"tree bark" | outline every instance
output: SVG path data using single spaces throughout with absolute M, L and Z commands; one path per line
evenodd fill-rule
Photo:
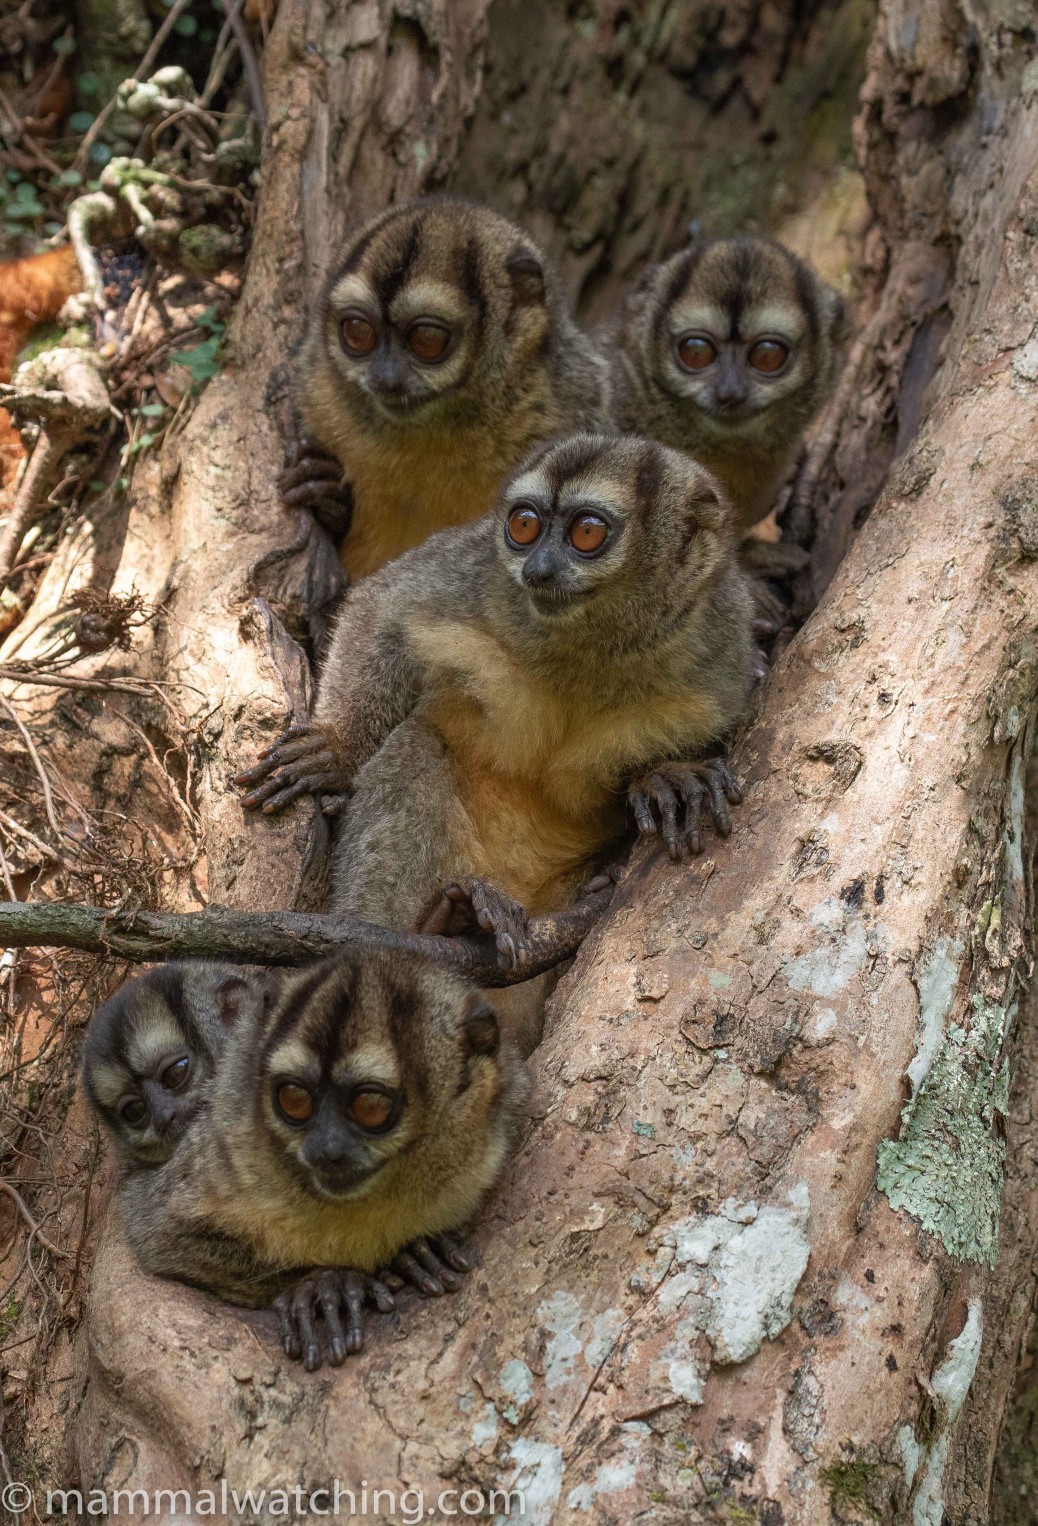
M 1023 1333 L 1038 1212 L 1031 1173 L 1010 1175 L 1000 1233 L 1009 1088 L 1034 891 L 1024 839 L 1024 776 L 1038 696 L 1038 340 L 1038 82 L 1026 68 L 1026 21 L 957 0 L 883 0 L 856 135 L 873 207 L 869 343 L 820 483 L 816 557 L 802 604 L 820 603 L 767 682 L 755 724 L 736 755 L 750 789 L 732 840 L 689 869 L 643 852 L 553 1000 L 530 1129 L 504 1191 L 478 1231 L 484 1266 L 455 1299 L 406 1302 L 342 1371 L 307 1376 L 280 1358 L 269 1316 L 245 1314 L 138 1272 L 111 1221 L 95 1263 L 85 1334 L 86 1386 L 73 1437 L 83 1487 L 359 1487 L 523 1490 L 528 1521 L 969 1522 L 987 1520 L 995 1427 L 976 1408 L 1002 1406 Z M 153 654 L 158 670 L 207 696 L 195 711 L 205 744 L 200 792 L 210 899 L 233 906 L 291 905 L 301 893 L 308 815 L 245 823 L 227 780 L 306 698 L 307 668 L 293 640 L 328 576 L 327 548 L 280 519 L 272 488 L 286 415 L 286 364 L 304 300 L 349 216 L 458 177 L 485 195 L 504 175 L 463 132 L 478 104 L 487 6 L 423 0 L 409 7 L 283 2 L 266 60 L 271 127 L 259 228 L 233 338 L 234 367 L 212 384 L 163 470 L 174 593 Z M 590 309 L 647 246 L 624 244 L 654 208 L 622 206 L 580 276 Z M 274 584 L 253 572 L 282 527 L 288 555 Z M 555 214 L 555 239 L 573 259 L 588 229 Z M 559 184 L 581 152 L 557 142 Z M 593 43 L 610 78 L 604 8 Z M 887 488 L 856 535 L 894 458 Z

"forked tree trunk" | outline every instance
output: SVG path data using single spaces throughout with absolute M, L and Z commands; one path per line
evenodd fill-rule
M 1012 1171 L 999 1231 L 1007 1148 L 1030 1161 L 1029 1120 L 1008 1102 L 1033 897 L 1023 789 L 1038 692 L 1038 78 L 1026 55 L 1027 21 L 958 0 L 883 0 L 857 134 L 877 219 L 871 258 L 887 274 L 830 470 L 814 575 L 822 600 L 769 679 L 738 761 L 750 784 L 733 839 L 687 870 L 643 853 L 556 996 L 537 1070 L 536 1116 L 508 1182 L 478 1234 L 484 1267 L 456 1299 L 407 1303 L 398 1322 L 374 1322 L 366 1351 L 341 1370 L 308 1377 L 280 1359 L 270 1322 L 140 1274 L 111 1225 L 96 1261 L 86 1330 L 87 1384 L 74 1435 L 82 1486 L 171 1487 L 423 1487 L 430 1506 L 441 1489 L 520 1488 L 532 1521 L 984 1522 L 994 1446 L 1028 1314 L 1038 1203 L 1033 1170 Z M 256 246 L 234 334 L 236 367 L 210 386 L 168 467 L 177 575 L 162 663 L 173 678 L 217 681 L 222 707 L 202 796 L 211 899 L 243 904 L 296 897 L 308 817 L 245 824 L 226 780 L 305 692 L 303 665 L 249 594 L 248 568 L 290 531 L 273 500 L 288 350 L 308 287 L 351 214 L 447 181 L 478 98 L 486 8 L 479 0 L 337 6 L 283 0 L 266 63 L 272 132 Z M 320 565 L 313 544 L 278 591 L 290 624 L 304 565 Z M 840 561 L 896 450 L 890 481 L 844 560 Z

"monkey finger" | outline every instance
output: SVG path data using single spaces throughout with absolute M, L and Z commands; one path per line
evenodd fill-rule
M 438 1252 L 443 1260 L 455 1270 L 464 1273 L 471 1272 L 477 1264 L 475 1254 L 464 1249 L 451 1235 L 441 1234 L 435 1237 L 434 1243 Z
M 742 788 L 738 780 L 729 768 L 723 759 L 718 759 L 711 766 L 718 774 L 727 799 L 732 804 L 742 803 L 744 797 Z
M 269 798 L 260 807 L 264 814 L 271 815 L 280 811 L 300 797 L 314 792 L 315 787 L 320 787 L 320 776 L 309 775 L 300 779 L 291 780 L 286 785 L 284 776 L 276 776 L 272 783 L 277 786 L 285 785 Z
M 455 909 L 453 901 L 444 890 L 430 911 L 420 921 L 415 931 L 422 935 L 441 936 L 446 935 Z
M 655 775 L 650 782 L 662 819 L 662 830 L 669 856 L 676 862 L 682 858 L 682 843 L 678 823 L 678 798 L 670 784 L 662 776 Z
M 325 794 L 320 797 L 320 805 L 322 813 L 326 816 L 330 817 L 340 814 L 346 807 L 349 802 L 349 795 L 340 792 Z
M 640 792 L 630 794 L 630 802 L 639 832 L 646 836 L 653 836 L 657 834 L 659 829 L 647 795 Z
M 314 1304 L 315 1289 L 313 1282 L 307 1281 L 298 1288 L 293 1296 L 294 1314 L 298 1325 L 303 1365 L 306 1371 L 311 1372 L 317 1370 L 321 1364 L 321 1349 L 314 1316 Z
M 407 1285 L 406 1280 L 390 1268 L 380 1268 L 379 1285 L 384 1285 L 392 1294 L 404 1289 Z
M 514 970 L 519 966 L 520 958 L 515 941 L 511 934 L 507 932 L 497 934 L 495 942 L 498 953 L 501 957 L 499 961 L 503 967 Z
M 278 479 L 278 485 L 283 494 L 287 491 L 300 488 L 312 483 L 340 482 L 343 474 L 341 465 L 336 461 L 329 459 L 322 459 L 309 455 L 302 458 L 294 465 L 283 470 Z
M 411 1250 L 415 1257 L 428 1273 L 441 1283 L 445 1291 L 457 1291 L 462 1285 L 462 1278 L 444 1264 L 428 1240 L 422 1238 L 412 1243 Z
M 442 1283 L 424 1269 L 409 1250 L 404 1250 L 397 1255 L 391 1264 L 392 1268 L 405 1278 L 410 1283 L 428 1296 L 438 1296 L 443 1294 L 444 1290 Z
M 292 1292 L 281 1293 L 273 1302 L 272 1307 L 278 1319 L 283 1349 L 288 1357 L 294 1360 L 299 1360 L 302 1352 L 298 1327 L 294 1315 Z
M 354 1354 L 363 1349 L 365 1329 L 364 1307 L 367 1290 L 367 1279 L 352 1271 L 347 1271 L 339 1278 L 339 1293 L 346 1307 L 347 1321 L 344 1330 L 340 1317 L 340 1306 L 339 1296 L 330 1299 L 331 1312 L 322 1304 L 331 1337 L 330 1345 L 334 1365 L 341 1365 L 347 1354 Z M 335 1360 L 337 1351 L 342 1353 Z
M 731 833 L 732 825 L 730 815 L 720 782 L 716 774 L 711 769 L 704 773 L 704 780 L 713 824 L 720 836 L 727 838 Z
M 367 1280 L 367 1287 L 368 1295 L 379 1313 L 386 1314 L 393 1312 L 396 1308 L 396 1302 L 388 1284 L 390 1278 L 399 1286 L 403 1286 L 402 1281 L 391 1273 L 385 1273 L 383 1277 L 370 1276 Z

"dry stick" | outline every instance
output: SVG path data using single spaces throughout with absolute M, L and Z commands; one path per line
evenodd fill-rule
M 193 0 L 176 0 L 160 26 L 141 61 L 130 78 L 141 80 L 149 71 L 176 22 Z M 81 142 L 73 167 L 81 171 L 85 167 L 87 153 L 115 108 L 118 100 L 117 94 L 106 105 L 94 120 Z
M 267 120 L 262 82 L 255 54 L 245 26 L 237 7 L 232 6 L 226 15 L 240 52 L 255 115 L 262 133 L 266 132 Z
M 20 1212 L 31 1232 L 30 1238 L 36 1240 L 55 1258 L 69 1260 L 73 1259 L 69 1253 L 56 1246 L 45 1236 L 20 1195 L 12 1185 L 0 1178 L 0 1193 L 8 1197 Z
M 289 912 L 247 913 L 213 905 L 202 913 L 182 914 L 111 910 L 81 905 L 18 902 L 0 905 L 0 948 L 55 947 L 116 956 L 137 963 L 193 958 L 262 965 L 300 965 L 336 953 L 380 949 L 431 958 L 487 987 L 507 986 L 535 977 L 572 955 L 611 899 L 612 887 L 587 895 L 569 909 L 532 920 L 529 930 L 530 961 L 517 970 L 499 968 L 493 938 L 482 934 L 448 937 L 402 933 L 347 917 Z
M 64 835 L 55 811 L 50 781 L 30 733 L 8 699 L 0 694 L 0 704 L 4 707 L 20 734 L 32 761 L 42 789 L 47 819 L 56 838 L 60 843 Z
M 49 479 L 65 455 L 74 436 L 56 429 L 51 432 L 42 429 L 27 463 L 0 541 L 0 590 L 4 587 L 13 572 L 19 549 L 32 522 Z

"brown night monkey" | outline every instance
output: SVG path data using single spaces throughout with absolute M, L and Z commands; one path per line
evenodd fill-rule
M 230 1033 L 207 1100 L 166 1163 L 125 1177 L 117 1197 L 126 1235 L 145 1268 L 255 1308 L 275 1302 L 287 1353 L 313 1368 L 325 1353 L 334 1364 L 362 1346 L 364 1302 L 389 1310 L 404 1278 L 431 1295 L 455 1289 L 471 1263 L 450 1237 L 469 1223 L 502 1175 L 515 1146 L 529 1084 L 520 1057 L 500 1036 L 495 1012 L 464 980 L 426 960 L 375 951 L 340 955 L 306 969 L 270 978 L 266 1003 L 246 1011 Z
M 369 575 L 437 530 L 475 520 L 491 508 L 503 479 L 536 443 L 564 430 L 596 426 L 606 419 L 607 366 L 574 323 L 546 257 L 520 228 L 488 208 L 452 199 L 431 198 L 393 208 L 368 221 L 354 234 L 317 304 L 299 368 L 298 401 L 304 432 L 281 482 L 286 504 L 309 508 L 337 539 L 345 533 L 340 557 L 352 580 Z
M 649 270 L 626 300 L 608 347 L 612 368 L 612 416 L 617 427 L 644 433 L 691 454 L 721 480 L 735 508 L 740 534 L 767 515 L 800 449 L 803 433 L 834 386 L 839 370 L 844 311 L 842 299 L 802 261 L 778 243 L 752 235 L 698 242 Z
M 723 834 L 731 828 L 726 804 L 741 797 L 723 761 L 705 761 L 742 715 L 751 686 L 754 660 L 749 593 L 736 556 L 730 511 L 716 480 L 686 456 L 642 438 L 577 435 L 541 447 L 508 480 L 496 510 L 473 525 L 441 533 L 350 592 L 338 617 L 310 725 L 293 729 L 240 781 L 252 787 L 245 804 L 271 812 L 306 791 L 350 796 L 335 848 L 331 909 L 391 927 L 420 930 L 441 913 L 444 886 L 496 935 L 502 959 L 523 963 L 526 916 L 565 906 L 601 856 L 624 840 L 630 806 L 643 833 L 662 831 L 674 859 L 701 850 L 701 804 Z

